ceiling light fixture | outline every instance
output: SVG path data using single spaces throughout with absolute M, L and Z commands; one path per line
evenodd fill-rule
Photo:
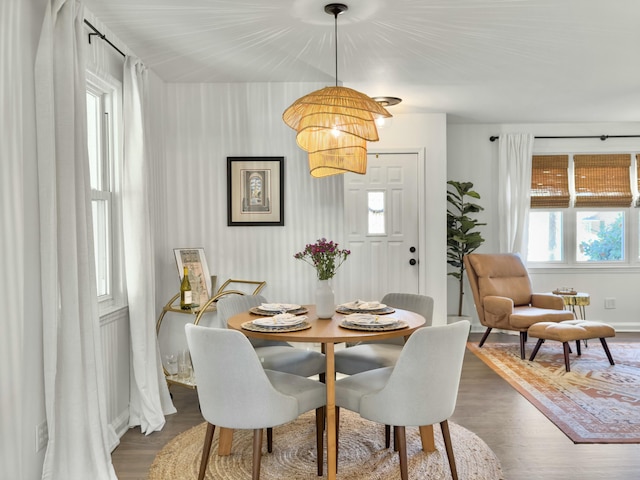
M 296 138 L 298 146 L 309 153 L 309 162 L 310 174 L 315 177 L 322 177 L 349 172 L 365 174 L 367 162 L 366 141 L 379 141 L 375 119 L 379 117 L 391 117 L 384 106 L 362 93 L 346 87 L 338 86 L 338 64 L 337 17 L 348 9 L 347 5 L 335 3 L 324 6 L 325 12 L 334 16 L 336 85 L 315 91 L 295 101 L 283 114 L 283 119 L 286 124 L 298 132 Z
M 402 99 L 397 97 L 381 96 L 373 97 L 371 98 L 385 108 L 391 106 L 401 103 Z M 378 128 L 382 128 L 387 127 L 391 125 L 392 118 L 381 116 L 376 116 L 375 121 Z

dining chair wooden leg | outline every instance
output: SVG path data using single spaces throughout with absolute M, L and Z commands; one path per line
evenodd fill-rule
M 391 435 L 390 434 L 391 430 L 391 426 L 389 425 L 385 425 L 385 448 L 387 448 L 387 450 L 390 446 L 390 439 Z
M 451 472 L 453 480 L 458 480 L 457 470 L 453 451 L 450 434 L 449 428 L 447 420 L 443 420 L 440 424 L 444 441 Z
M 272 453 L 273 447 L 273 428 L 269 427 L 268 429 L 267 427 L 267 449 L 268 453 Z
M 397 447 L 399 454 L 400 471 L 402 480 L 408 480 L 408 466 L 406 444 L 405 426 L 394 426 L 394 441 Z
M 253 444 L 253 453 L 252 476 L 252 480 L 259 480 L 260 476 L 261 453 L 262 447 L 263 429 L 254 429 Z
M 316 410 L 316 429 L 317 463 L 317 475 L 322 477 L 323 473 L 323 466 L 324 458 L 323 454 L 324 450 L 323 440 L 324 436 L 324 427 L 325 407 L 321 407 Z
M 198 477 L 198 480 L 203 480 L 205 476 L 207 466 L 211 448 L 213 437 L 215 430 L 215 425 L 208 423 L 204 442 L 202 455 L 200 469 Z
M 576 343 L 576 352 L 577 356 L 581 356 L 581 351 L 580 340 L 577 340 Z
M 393 428 L 394 433 L 393 437 L 394 445 L 394 451 L 397 452 L 399 451 L 398 444 L 397 431 L 395 425 Z
M 335 406 L 335 421 L 336 447 L 335 445 L 336 453 L 335 460 L 336 464 L 335 466 L 336 470 L 336 474 L 338 470 L 338 464 L 339 442 L 339 436 L 340 414 L 340 407 Z

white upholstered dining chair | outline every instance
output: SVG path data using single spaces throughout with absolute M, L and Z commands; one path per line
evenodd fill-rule
M 339 419 L 339 408 L 345 408 L 357 412 L 364 418 L 388 425 L 394 425 L 396 443 L 399 454 L 401 476 L 402 480 L 408 479 L 405 431 L 405 426 L 425 426 L 440 423 L 453 480 L 458 479 L 449 430 L 448 419 L 455 410 L 465 348 L 470 326 L 469 322 L 465 320 L 448 325 L 422 328 L 414 332 L 406 343 L 394 367 L 388 367 L 367 371 L 337 380 L 335 385 L 336 403 L 336 415 Z
M 405 343 L 404 337 L 397 337 L 387 340 L 372 342 L 362 342 L 354 346 L 335 352 L 335 370 L 340 373 L 351 375 L 379 368 L 394 366 Z M 411 311 L 421 315 L 426 319 L 425 326 L 430 326 L 432 321 L 434 301 L 432 297 L 418 294 L 396 293 L 387 293 L 380 302 L 391 307 Z M 385 444 L 388 449 L 390 445 L 390 425 L 385 425 Z
M 286 342 L 276 342 L 250 338 L 249 339 L 265 369 L 280 371 L 305 377 L 309 377 L 318 374 L 323 380 L 326 367 L 325 355 L 319 352 L 295 347 Z M 220 299 L 217 305 L 217 309 L 222 326 L 226 327 L 228 319 L 234 315 L 247 311 L 266 302 L 265 298 L 260 295 L 231 295 Z
M 336 372 L 350 375 L 378 368 L 387 367 L 395 365 L 404 344 L 404 337 L 398 337 L 388 340 L 372 342 L 364 342 L 335 352 L 335 366 Z M 422 315 L 426 321 L 425 326 L 430 326 L 432 322 L 434 299 L 428 296 L 415 294 L 397 293 L 387 293 L 380 302 L 391 307 L 410 311 Z
M 205 475 L 216 425 L 231 429 L 252 429 L 254 433 L 252 479 L 260 479 L 260 469 L 263 428 L 271 428 L 295 420 L 299 415 L 310 410 L 316 409 L 316 432 L 318 475 L 322 476 L 324 406 L 326 402 L 326 387 L 322 383 L 300 376 L 264 369 L 250 342 L 241 332 L 217 328 L 210 328 L 188 324 L 184 327 L 198 385 L 197 392 L 203 417 L 208 422 L 198 479 L 202 480 Z

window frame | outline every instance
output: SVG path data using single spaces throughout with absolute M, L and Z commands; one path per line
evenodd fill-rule
M 109 228 L 108 240 L 110 245 L 109 266 L 108 293 L 98 297 L 99 312 L 102 317 L 127 305 L 125 290 L 122 233 L 121 183 L 122 175 L 122 116 L 121 112 L 122 96 L 122 83 L 108 75 L 103 74 L 99 75 L 91 70 L 86 70 L 86 90 L 92 94 L 99 96 L 105 117 L 101 127 L 102 144 L 101 149 L 102 154 L 106 156 L 107 160 L 102 173 L 106 177 L 105 184 L 101 190 L 91 189 L 91 200 L 106 200 L 108 204 Z

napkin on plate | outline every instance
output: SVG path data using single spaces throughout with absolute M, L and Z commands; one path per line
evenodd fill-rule
M 382 326 L 391 325 L 397 323 L 396 319 L 384 316 L 373 315 L 369 314 L 351 314 L 344 317 L 344 321 L 351 324 L 355 325 L 364 326 Z
M 294 310 L 300 308 L 299 305 L 283 303 L 261 303 L 260 309 L 267 311 L 273 311 Z
M 385 307 L 378 301 L 367 301 L 358 300 L 343 305 L 348 308 L 353 309 L 372 310 L 381 308 Z
M 252 323 L 263 326 L 290 326 L 297 325 L 303 322 L 308 317 L 304 316 L 298 316 L 291 314 L 286 313 L 282 314 L 278 314 L 271 317 L 261 318 L 254 320 Z

